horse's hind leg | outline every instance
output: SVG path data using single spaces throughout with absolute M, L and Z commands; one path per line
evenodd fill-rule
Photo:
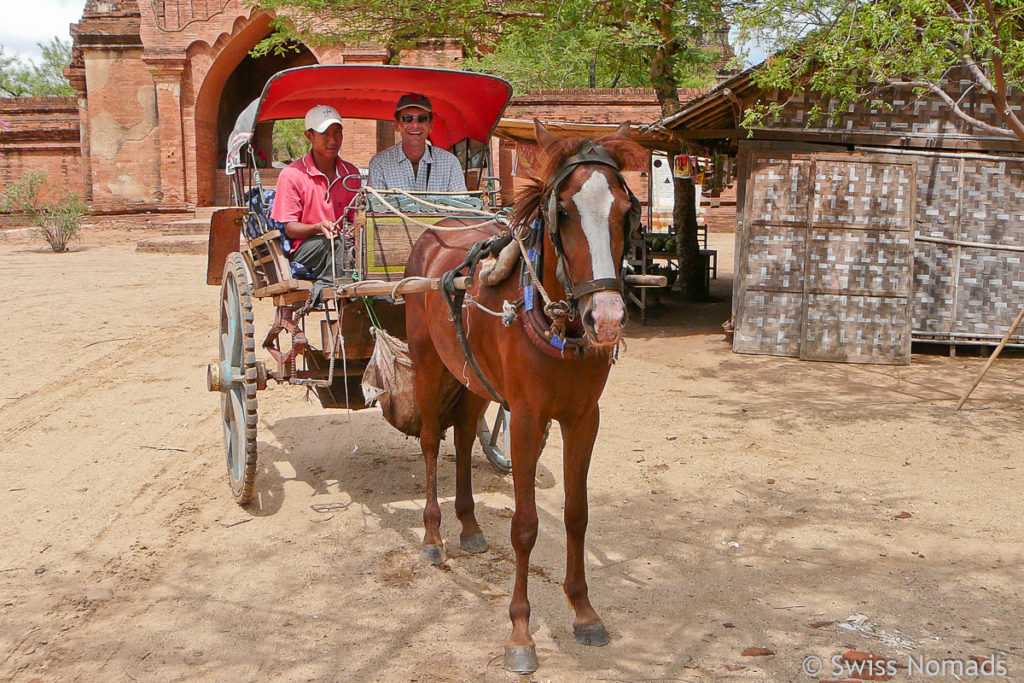
M 563 588 L 571 605 L 575 612 L 574 635 L 578 642 L 587 645 L 601 646 L 608 642 L 608 635 L 603 623 L 589 601 L 584 562 L 584 543 L 588 520 L 587 479 L 591 456 L 599 425 L 599 411 L 596 406 L 591 412 L 570 425 L 562 424 L 565 501 L 564 516 L 567 538 L 567 559 L 566 576 Z
M 475 516 L 475 503 L 473 498 L 471 456 L 477 433 L 477 423 L 486 406 L 488 401 L 466 390 L 458 406 L 454 434 L 456 453 L 456 489 L 455 506 L 456 514 L 461 523 L 460 544 L 462 550 L 472 554 L 482 553 L 487 550 L 487 543 Z
M 513 410 L 511 414 L 510 428 L 515 504 L 511 527 L 511 541 L 515 555 L 515 578 L 513 594 L 509 607 L 509 615 L 512 622 L 512 633 L 504 652 L 504 669 L 522 674 L 533 673 L 539 666 L 534 642 L 529 629 L 530 607 L 527 590 L 528 584 L 529 558 L 537 538 L 538 522 L 535 497 L 535 477 L 544 432 L 548 419 L 533 414 L 528 410 Z

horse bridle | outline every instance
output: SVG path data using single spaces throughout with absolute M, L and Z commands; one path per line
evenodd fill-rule
M 541 203 L 541 218 L 554 247 L 557 260 L 556 276 L 565 290 L 569 305 L 574 311 L 580 298 L 599 291 L 623 291 L 623 284 L 621 278 L 598 278 L 577 284 L 573 283 L 565 263 L 565 257 L 558 226 L 558 194 L 560 186 L 578 166 L 589 164 L 600 164 L 611 168 L 627 193 L 631 204 L 627 219 L 626 241 L 639 234 L 642 213 L 640 202 L 632 192 L 622 175 L 619 165 L 604 147 L 592 142 L 587 142 L 581 150 L 564 161 L 556 173 L 548 191 Z
M 546 337 L 548 344 L 540 347 L 550 354 L 553 349 L 582 348 L 582 340 L 569 340 L 565 338 L 565 319 L 574 317 L 580 297 L 600 291 L 623 291 L 622 278 L 598 278 L 578 284 L 573 283 L 565 266 L 565 260 L 558 228 L 558 188 L 578 166 L 585 164 L 600 164 L 612 168 L 629 197 L 631 205 L 627 217 L 626 239 L 639 235 L 641 216 L 640 202 L 629 188 L 616 162 L 605 148 L 592 142 L 587 142 L 584 148 L 568 159 L 559 167 L 547 195 L 541 200 L 540 221 L 546 225 L 558 260 L 556 274 L 566 293 L 567 302 L 558 302 L 557 308 L 565 309 L 551 327 L 560 329 L 560 336 L 549 329 Z M 457 275 L 474 272 L 478 263 L 485 253 L 494 249 L 499 240 L 504 239 L 503 246 L 511 236 L 507 235 L 478 242 L 469 250 L 462 264 L 441 275 L 439 288 L 442 298 L 446 301 L 464 357 L 491 398 L 508 410 L 508 405 L 489 382 L 477 363 L 470 347 L 462 318 L 462 308 L 466 292 L 455 287 L 454 280 Z M 540 230 L 528 229 L 529 236 L 521 235 L 522 245 L 529 243 L 529 251 L 534 253 L 539 267 L 543 252 Z M 533 287 L 529 286 L 519 304 L 525 308 L 527 325 L 533 324 L 530 314 L 533 309 Z M 526 267 L 520 275 L 525 278 Z

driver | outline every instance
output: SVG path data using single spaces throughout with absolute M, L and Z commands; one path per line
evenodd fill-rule
M 332 284 L 332 251 L 331 242 L 341 231 L 341 220 L 362 181 L 345 180 L 346 176 L 359 175 L 358 167 L 338 157 L 343 138 L 343 126 L 339 113 L 332 107 L 321 104 L 313 107 L 305 115 L 305 135 L 311 146 L 310 152 L 281 171 L 271 217 L 284 225 L 285 233 L 293 241 L 289 256 L 292 261 L 301 264 L 319 281 Z M 334 274 L 341 276 L 344 250 L 340 244 L 334 244 Z M 347 217 L 351 221 L 355 210 L 350 208 Z
M 429 143 L 428 139 L 433 123 L 433 113 L 431 101 L 423 94 L 407 93 L 398 100 L 394 114 L 397 130 L 401 136 L 401 142 L 378 153 L 369 162 L 368 185 L 377 189 L 398 189 L 410 191 L 454 192 L 466 192 L 465 176 L 460 163 L 454 155 Z

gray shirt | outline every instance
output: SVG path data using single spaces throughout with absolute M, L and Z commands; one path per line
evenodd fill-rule
M 428 144 L 418 166 L 418 173 L 414 173 L 412 165 L 399 143 L 380 152 L 371 159 L 369 164 L 368 185 L 377 189 L 399 189 L 413 191 L 454 192 L 466 192 L 465 178 L 463 170 L 458 160 L 453 154 Z

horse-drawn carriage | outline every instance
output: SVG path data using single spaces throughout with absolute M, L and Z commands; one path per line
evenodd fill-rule
M 428 226 L 447 220 L 488 220 L 497 215 L 500 186 L 490 173 L 489 139 L 512 93 L 507 81 L 486 75 L 426 68 L 326 65 L 286 70 L 269 79 L 260 98 L 241 112 L 231 136 L 225 166 L 235 207 L 215 212 L 211 224 L 207 282 L 221 287 L 219 360 L 208 368 L 208 388 L 220 393 L 229 482 L 238 503 L 251 500 L 257 462 L 257 394 L 269 380 L 311 388 L 325 408 L 361 409 L 368 406 L 361 382 L 375 346 L 375 330 L 384 330 L 392 339 L 405 339 L 403 294 L 438 286 L 422 280 L 403 281 L 403 272 L 412 244 Z M 269 215 L 274 190 L 264 186 L 262 176 L 272 173 L 261 166 L 253 135 L 259 123 L 301 117 L 316 104 L 333 105 L 346 119 L 390 120 L 399 96 L 412 91 L 428 95 L 435 113 L 430 142 L 455 154 L 464 166 L 469 193 L 457 196 L 360 189 L 354 201 L 354 220 L 345 220 L 336 248 L 345 250 L 343 271 L 335 274 L 335 286 L 320 292 L 316 306 L 306 306 L 313 284 L 288 258 L 287 237 Z M 503 472 L 508 472 L 506 412 L 493 409 L 479 423 L 479 440 L 488 460 Z M 275 362 L 271 368 L 256 357 L 252 298 L 274 300 L 276 317 L 261 345 Z M 352 190 L 360 184 L 358 176 L 340 179 Z
M 420 439 L 427 472 L 421 557 L 434 565 L 445 562 L 436 481 L 438 447 L 443 430 L 454 427 L 456 482 L 455 511 L 461 524 L 460 547 L 470 554 L 488 550 L 474 511 L 469 456 L 478 437 L 492 462 L 513 474 L 515 501 L 511 535 L 517 571 L 511 604 L 512 635 L 505 649 L 504 668 L 523 674 L 536 670 L 538 662 L 529 627 L 528 566 L 538 527 L 534 490 L 537 463 L 551 420 L 561 423 L 567 544 L 566 594 L 575 613 L 573 635 L 584 645 L 604 645 L 609 637 L 586 592 L 583 543 L 587 525 L 586 477 L 599 422 L 598 402 L 616 355 L 626 317 L 624 285 L 665 286 L 664 278 L 627 274 L 623 265 L 626 247 L 640 232 L 640 206 L 621 174 L 638 150 L 628 139 L 628 124 L 602 140 L 558 139 L 536 121 L 536 135 L 548 162 L 507 211 L 498 206 L 499 188 L 488 175 L 488 140 L 512 92 L 504 80 L 478 74 L 402 67 L 324 66 L 287 70 L 269 81 L 260 99 L 243 113 L 231 142 L 227 167 L 237 208 L 218 211 L 211 224 L 208 282 L 220 285 L 220 358 L 209 366 L 209 390 L 219 392 L 231 491 L 241 504 L 251 499 L 256 468 L 256 394 L 270 380 L 311 388 L 326 407 L 364 408 L 367 388 L 398 391 L 375 363 L 386 353 L 385 369 L 396 374 L 405 359 L 415 420 L 383 405 L 385 419 Z M 390 120 L 397 99 L 406 92 L 426 93 L 434 105 L 433 144 L 450 149 L 462 160 L 470 193 L 453 197 L 361 188 L 354 200 L 354 219 L 342 226 L 342 267 L 325 290 L 300 278 L 266 209 L 271 197 L 262 186 L 249 140 L 257 122 L 299 117 L 316 104 L 332 104 L 344 117 Z M 256 357 L 252 305 L 253 298 L 273 298 L 277 315 L 262 345 L 277 366 L 268 368 Z M 485 415 L 491 402 L 502 406 L 489 427 Z

